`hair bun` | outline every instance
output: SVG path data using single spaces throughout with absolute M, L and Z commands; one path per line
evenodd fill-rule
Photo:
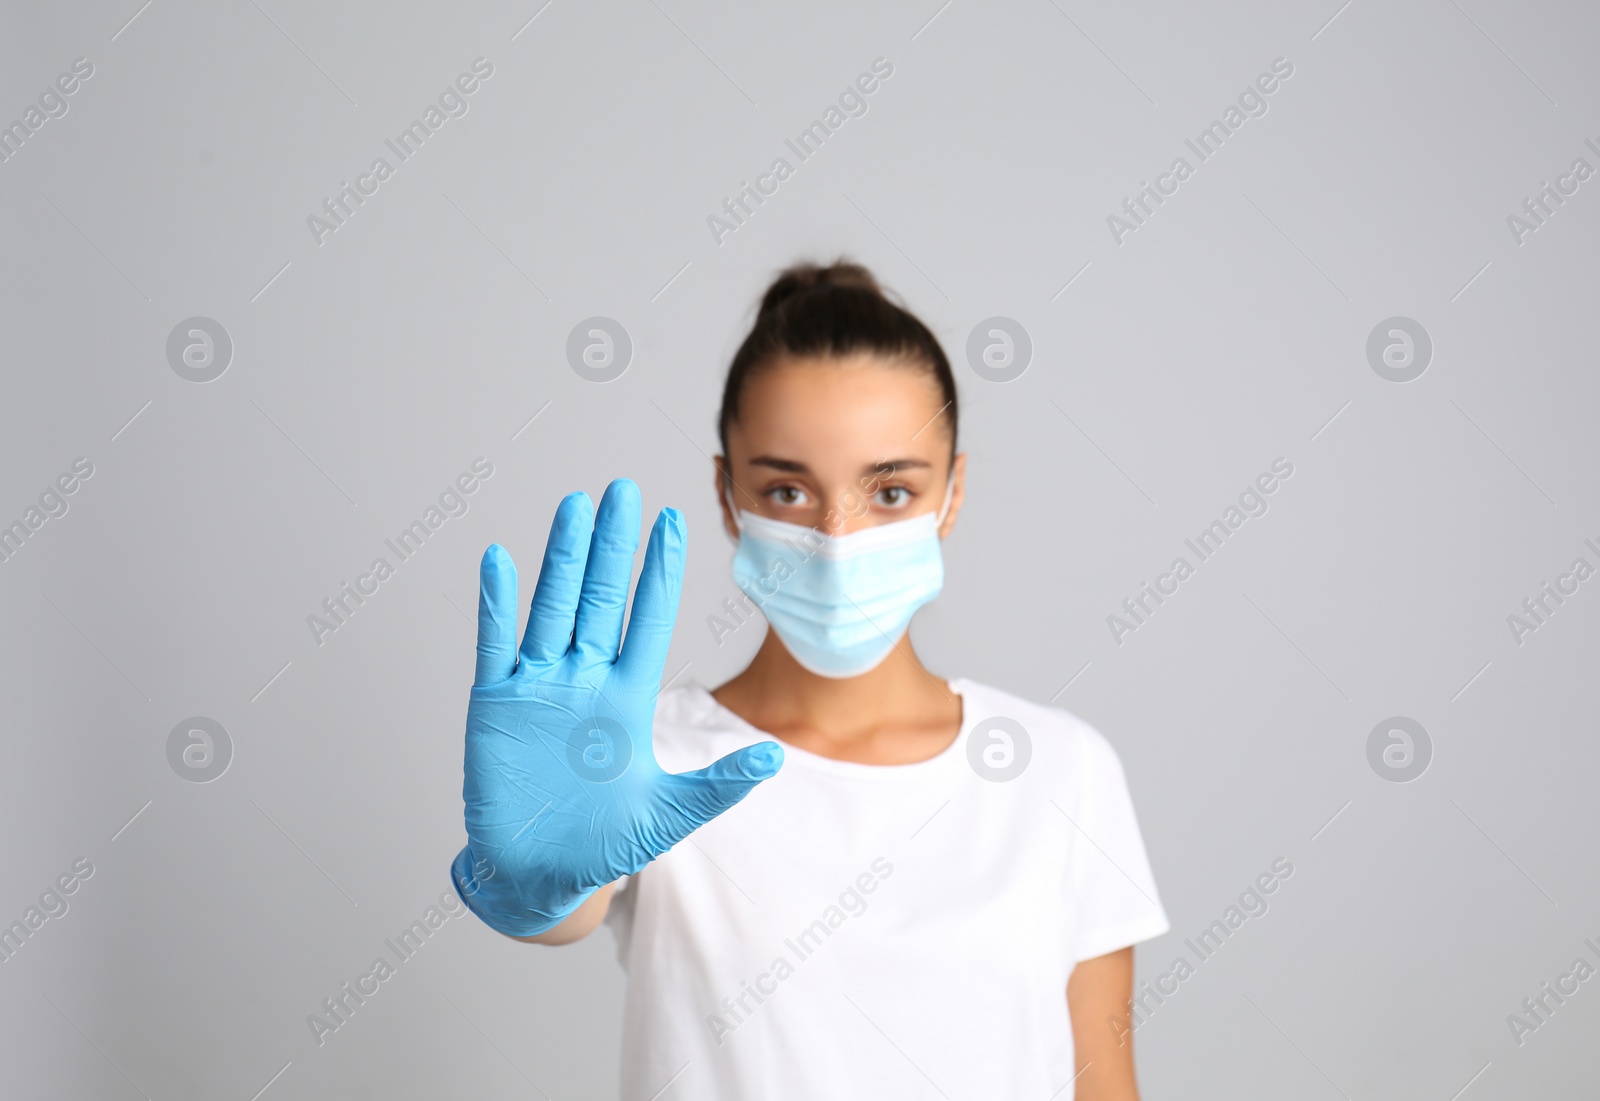
M 836 287 L 864 290 L 878 297 L 883 297 L 882 289 L 870 271 L 862 265 L 842 259 L 825 266 L 810 262 L 797 263 L 784 270 L 770 286 L 762 297 L 758 316 L 763 316 L 778 308 L 785 302 L 806 292 L 823 287 Z
M 941 404 L 936 417 L 948 431 L 952 457 L 957 436 L 957 389 L 949 361 L 936 336 L 892 292 L 886 291 L 867 268 L 839 254 L 830 265 L 801 260 L 779 272 L 761 297 L 757 318 L 731 360 L 724 386 L 718 429 L 724 456 L 729 454 L 730 428 L 739 421 L 742 396 L 751 378 L 788 360 L 874 359 L 912 370 L 933 384 Z

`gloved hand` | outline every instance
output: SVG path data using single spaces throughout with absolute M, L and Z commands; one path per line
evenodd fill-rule
M 492 544 L 482 556 L 476 674 L 467 713 L 463 794 L 468 842 L 452 864 L 452 879 L 465 904 L 491 927 L 505 934 L 529 937 L 557 926 L 600 886 L 635 872 L 731 806 L 781 767 L 783 749 L 774 741 L 745 747 L 698 771 L 669 775 L 654 760 L 652 720 L 681 590 L 686 534 L 681 513 L 662 510 L 651 532 L 625 643 L 620 646 L 641 510 L 638 488 L 626 478 L 609 484 L 596 515 L 587 495 L 574 492 L 558 505 L 520 650 L 516 644 L 517 583 L 515 567 L 504 548 Z

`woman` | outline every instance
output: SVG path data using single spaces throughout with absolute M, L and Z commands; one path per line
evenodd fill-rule
M 935 337 L 856 264 L 792 267 L 770 287 L 725 382 L 715 480 L 744 603 L 728 601 L 712 621 L 716 631 L 752 630 L 758 608 L 770 627 L 748 668 L 712 692 L 693 682 L 658 692 L 680 592 L 686 534 L 680 513 L 663 509 L 652 529 L 624 643 L 621 636 L 641 516 L 637 487 L 623 479 L 609 485 L 596 513 L 583 493 L 559 504 L 520 649 L 516 637 L 516 573 L 504 549 L 492 545 L 483 557 L 477 670 L 468 713 L 464 794 L 469 841 L 452 868 L 462 900 L 496 931 L 539 944 L 567 944 L 610 922 L 628 975 L 622 1080 L 624 1098 L 1066 1098 L 1136 1100 L 1128 1018 L 1134 943 L 1167 931 L 1117 755 L 1097 732 L 1066 712 L 924 669 L 910 643 L 909 620 L 942 586 L 940 547 L 960 515 L 966 455 L 956 452 L 957 400 L 950 366 Z

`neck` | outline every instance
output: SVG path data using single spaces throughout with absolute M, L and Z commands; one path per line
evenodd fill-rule
M 844 739 L 906 721 L 909 716 L 943 711 L 958 703 L 945 681 L 928 672 L 913 650 L 907 630 L 888 657 L 875 668 L 853 678 L 832 678 L 815 675 L 797 662 L 770 628 L 757 654 L 745 670 L 713 693 L 719 701 L 760 728 L 777 733 L 795 728 L 829 731 Z

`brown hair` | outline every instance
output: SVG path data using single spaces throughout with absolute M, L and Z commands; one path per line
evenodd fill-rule
M 865 351 L 932 376 L 943 400 L 954 456 L 957 424 L 957 394 L 951 367 L 936 337 L 919 319 L 889 298 L 867 268 L 841 257 L 830 265 L 800 262 L 782 271 L 764 293 L 754 325 L 731 361 L 725 384 L 719 420 L 719 438 L 725 455 L 729 428 L 738 418 L 741 394 L 750 377 L 785 357 L 841 357 Z

